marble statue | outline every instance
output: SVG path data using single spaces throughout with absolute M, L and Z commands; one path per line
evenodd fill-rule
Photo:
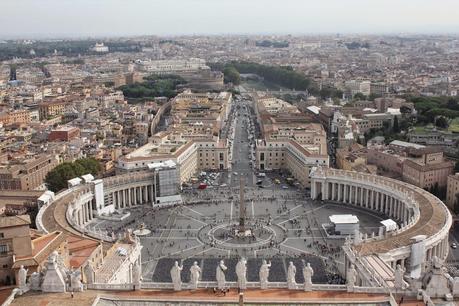
M 401 266 L 400 264 L 397 264 L 396 268 L 394 272 L 394 284 L 395 288 L 399 289 L 403 289 L 403 278 L 405 271 Z
M 236 273 L 238 281 L 238 287 L 241 289 L 246 289 L 247 277 L 247 261 L 245 258 L 241 258 L 237 264 L 236 267 Z
M 436 256 L 432 257 L 430 266 L 427 268 L 426 275 L 431 277 L 424 277 L 422 283 L 423 288 L 429 297 L 433 298 L 444 298 L 448 295 L 451 295 L 451 290 L 450 283 L 447 276 L 446 269 L 443 265 L 443 261 Z
M 259 277 L 260 281 L 261 289 L 267 289 L 268 285 L 268 281 L 269 273 L 271 265 L 271 262 L 268 264 L 266 260 L 263 260 L 259 272 Z
M 351 264 L 347 272 L 346 278 L 347 280 L 347 284 L 348 290 L 353 288 L 355 285 L 356 281 L 357 273 L 355 269 L 353 264 Z
M 222 290 L 225 289 L 225 285 L 226 281 L 225 276 L 225 272 L 227 269 L 227 267 L 225 265 L 223 260 L 222 259 L 216 269 L 216 273 L 217 287 Z
M 295 279 L 296 273 L 296 268 L 294 264 L 290 260 L 287 273 L 287 279 L 288 289 L 296 289 L 296 277 Z
M 75 269 L 77 270 L 71 272 L 70 275 L 70 280 L 71 290 L 74 292 L 79 292 L 83 291 L 83 285 L 81 281 L 81 272 L 79 269 Z
M 30 289 L 34 291 L 40 291 L 41 289 L 41 277 L 40 273 L 36 272 L 33 272 L 30 277 L 29 282 L 30 280 Z
M 27 286 L 26 282 L 28 269 L 25 269 L 23 265 L 21 265 L 19 270 L 18 273 L 18 283 L 19 289 L 25 289 Z
M 198 282 L 200 278 L 202 271 L 197 262 L 195 261 L 191 267 L 190 268 L 190 284 L 192 289 L 197 289 L 198 285 Z
M 134 264 L 132 272 L 132 280 L 134 287 L 135 290 L 138 289 L 141 284 L 142 277 L 141 274 L 141 268 L 139 263 L 138 261 Z
M 170 272 L 173 285 L 175 291 L 180 291 L 181 289 L 182 284 L 181 277 L 181 271 L 183 270 L 183 266 L 179 266 L 178 262 L 176 260 L 174 264 L 175 265 L 171 268 Z
M 93 269 L 91 264 L 87 264 L 84 268 L 84 274 L 86 279 L 86 283 L 88 284 L 92 284 L 94 283 L 94 279 L 95 275 L 94 269 Z
M 311 291 L 312 289 L 312 276 L 314 275 L 314 271 L 309 262 L 303 267 L 304 286 L 304 290 L 307 291 Z

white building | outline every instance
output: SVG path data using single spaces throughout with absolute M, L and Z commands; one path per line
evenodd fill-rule
M 101 53 L 105 53 L 109 52 L 109 50 L 108 46 L 105 46 L 104 43 L 96 43 L 94 47 L 91 49 L 95 52 Z

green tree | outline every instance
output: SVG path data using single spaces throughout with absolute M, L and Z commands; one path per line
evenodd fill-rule
M 445 117 L 441 116 L 437 118 L 436 117 L 435 124 L 436 126 L 440 128 L 444 129 L 448 128 L 448 121 Z
M 393 126 L 392 131 L 393 129 L 393 133 L 399 133 L 400 131 L 399 123 L 398 118 L 396 115 L 394 118 Z
M 353 98 L 356 100 L 362 100 L 362 101 L 367 99 L 367 97 L 362 93 L 359 92 L 355 94 Z
M 456 161 L 454 170 L 455 172 L 459 172 L 459 161 Z
M 303 74 L 293 70 L 289 67 L 269 66 L 251 62 L 237 61 L 232 62 L 228 63 L 224 66 L 232 66 L 240 73 L 252 73 L 262 77 L 267 81 L 271 83 L 292 89 L 301 90 L 309 90 L 314 87 L 311 86 L 311 81 Z M 218 67 L 218 65 L 214 64 L 213 67 Z
M 368 100 L 373 101 L 377 98 L 380 98 L 381 96 L 381 95 L 373 93 L 371 93 L 368 98 Z
M 76 160 L 74 164 L 75 164 L 76 168 L 78 165 L 82 167 L 83 172 L 94 174 L 98 174 L 101 170 L 101 166 L 99 162 L 96 159 L 92 158 L 83 158 L 85 159 L 80 159 Z
M 85 174 L 91 174 L 95 176 L 100 173 L 101 167 L 98 161 L 92 158 L 83 158 L 85 159 L 80 159 L 73 162 L 65 162 L 59 165 L 48 173 L 45 178 L 45 182 L 49 190 L 56 192 L 61 190 L 67 187 L 67 181 L 73 178 L 81 176 Z
M 234 66 L 226 66 L 223 71 L 224 75 L 224 79 L 225 83 L 231 83 L 234 85 L 239 85 L 240 83 L 240 74 Z
M 459 214 L 459 193 L 458 193 L 454 196 L 456 196 L 456 199 L 454 205 L 453 211 L 457 214 Z
M 439 195 L 439 187 L 438 183 L 435 183 L 434 186 L 431 187 L 430 192 L 434 195 L 438 197 Z
M 143 98 L 152 98 L 161 96 L 165 96 L 169 98 L 173 97 L 177 94 L 176 90 L 178 85 L 184 84 L 187 82 L 179 76 L 173 75 L 167 75 L 161 76 L 151 75 L 146 77 L 145 77 L 143 82 L 126 85 L 119 87 L 120 90 L 122 90 L 124 95 L 129 98 L 134 98 L 138 99 Z

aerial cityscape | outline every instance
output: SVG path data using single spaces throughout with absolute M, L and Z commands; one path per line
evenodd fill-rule
M 199 0 L 200 11 L 181 0 L 163 5 L 138 0 L 156 14 L 154 22 L 141 11 L 137 15 L 120 0 L 102 0 L 97 4 L 82 0 L 72 2 L 18 0 L 1 3 L 0 38 L 0 302 L 4 305 L 80 305 L 84 306 L 199 305 L 453 305 L 459 302 L 459 37 L 459 24 L 449 20 L 450 12 L 439 15 L 434 0 L 421 0 L 417 9 L 400 4 L 399 10 L 413 12 L 405 22 L 396 12 L 391 27 L 383 28 L 382 17 L 363 0 L 350 0 L 342 13 L 361 5 L 354 13 L 369 11 L 349 26 L 342 23 L 338 1 L 330 0 L 329 22 L 320 31 L 312 23 L 328 9 L 324 4 L 310 3 L 307 21 L 293 8 L 304 9 L 298 0 L 288 0 L 251 3 Z M 381 12 L 388 15 L 390 1 L 374 0 Z M 79 17 L 85 8 L 91 9 L 91 26 Z M 5 30 L 20 13 L 25 21 L 10 30 Z M 424 26 L 423 17 L 430 9 L 435 16 Z M 189 19 L 194 14 L 202 14 L 199 23 Z M 458 4 L 445 0 L 456 13 Z M 286 15 L 286 6 L 292 15 L 291 21 Z

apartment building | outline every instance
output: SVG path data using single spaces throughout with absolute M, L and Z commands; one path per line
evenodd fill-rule
M 180 125 L 193 125 L 197 126 L 202 125 L 207 126 L 211 126 L 211 132 L 218 135 L 219 132 L 225 121 L 228 117 L 232 101 L 232 94 L 228 92 L 212 93 L 194 93 L 188 90 L 176 96 L 172 102 L 172 109 L 173 119 L 176 129 Z
M 26 215 L 20 215 L 22 216 L 1 217 L 0 220 L 0 284 L 4 285 L 13 284 L 15 283 L 15 275 L 13 269 L 13 265 L 16 257 L 31 256 L 32 252 L 31 238 L 29 230 L 30 222 L 30 216 Z
M 313 148 L 303 146 L 294 140 L 275 141 L 263 140 L 258 140 L 256 148 L 256 167 L 261 171 L 267 171 L 285 169 L 289 171 L 295 179 L 297 179 L 301 186 L 306 187 L 310 187 L 310 182 L 309 175 L 311 168 L 318 165 L 327 166 L 329 165 L 329 158 L 327 154 L 323 154 L 318 150 L 313 150 Z
M 256 151 L 256 167 L 261 171 L 277 170 L 282 169 L 288 170 L 299 183 L 304 187 L 310 187 L 309 173 L 310 169 L 319 164 L 328 166 L 329 160 L 327 149 L 326 133 L 322 125 L 316 122 L 313 117 L 303 114 L 294 106 L 282 100 L 260 93 L 254 94 L 256 114 L 261 128 L 262 139 L 257 140 Z
M 0 165 L 0 190 L 32 190 L 42 185 L 47 173 L 53 169 L 59 164 L 59 160 L 55 155 L 49 154 L 43 154 L 37 156 L 25 158 L 14 159 Z
M 29 110 L 23 109 L 21 110 L 15 110 L 8 112 L 7 112 L 0 114 L 0 123 L 3 123 L 4 125 L 23 124 L 27 124 L 31 122 L 31 114 Z
M 161 163 L 170 160 L 174 162 L 178 167 L 180 182 L 182 183 L 191 179 L 198 171 L 213 170 L 224 170 L 228 168 L 228 147 L 225 141 L 207 140 L 188 140 L 176 141 L 164 140 L 160 143 L 155 143 L 151 142 L 128 154 L 118 159 L 117 168 L 117 173 L 123 173 L 147 169 L 149 164 L 156 163 Z
M 456 207 L 459 207 L 459 172 L 457 172 L 457 173 L 449 175 L 447 179 L 447 189 L 446 200 L 446 204 L 451 210 L 456 211 Z
M 358 93 L 361 93 L 367 96 L 370 95 L 371 91 L 371 82 L 366 80 L 349 80 L 344 83 L 346 90 L 351 96 L 353 96 Z
M 39 104 L 39 114 L 40 120 L 46 120 L 50 118 L 51 117 L 62 115 L 64 112 L 68 103 L 64 101 L 52 101 L 48 102 L 44 102 Z
M 439 188 L 443 188 L 447 186 L 448 176 L 453 173 L 454 166 L 454 162 L 447 160 L 443 157 L 443 152 L 433 147 L 423 149 L 416 153 L 420 154 L 420 158 L 414 159 L 408 159 L 403 162 L 402 169 L 403 181 L 407 182 L 422 188 L 430 189 L 437 185 Z
M 52 130 L 48 136 L 48 140 L 51 141 L 69 141 L 73 139 L 81 137 L 80 136 L 80 129 L 76 127 L 68 126 L 62 126 Z

